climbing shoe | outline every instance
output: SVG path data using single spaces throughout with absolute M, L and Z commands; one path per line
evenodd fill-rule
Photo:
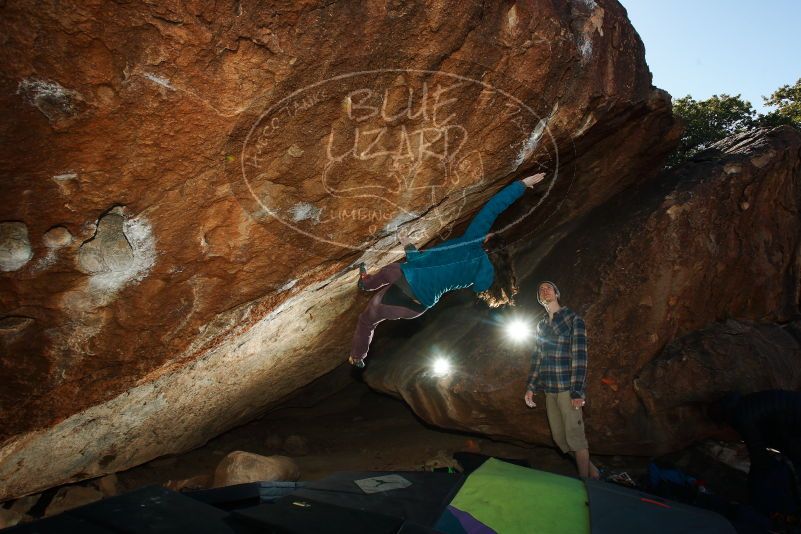
M 352 357 L 349 357 L 348 362 L 352 365 L 357 368 L 362 369 L 364 368 L 366 364 L 365 363 L 364 358 L 360 359 L 356 359 Z
M 365 290 L 364 281 L 367 275 L 366 267 L 364 262 L 361 262 L 358 267 L 359 267 L 359 278 L 357 283 L 359 290 Z

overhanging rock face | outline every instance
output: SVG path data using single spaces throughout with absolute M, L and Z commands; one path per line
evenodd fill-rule
M 529 410 L 523 403 L 530 365 L 526 345 L 509 345 L 502 330 L 509 313 L 534 322 L 544 315 L 535 298 L 539 280 L 556 281 L 564 304 L 585 316 L 589 346 L 586 426 L 591 449 L 599 453 L 660 454 L 713 434 L 717 428 L 702 411 L 702 405 L 719 399 L 727 390 L 753 391 L 766 388 L 795 389 L 801 388 L 800 351 L 797 321 L 801 278 L 801 133 L 790 127 L 760 130 L 730 137 L 688 163 L 615 197 L 576 223 L 554 228 L 520 244 L 517 265 L 522 276 L 519 309 L 491 316 L 479 306 L 459 305 L 432 313 L 423 329 L 408 342 L 385 350 L 369 364 L 365 377 L 372 387 L 404 398 L 421 418 L 436 425 L 535 443 L 551 443 L 544 409 Z M 441 377 L 431 372 L 434 350 L 448 355 L 454 372 Z
M 4 5 L 0 104 L 4 110 L 2 202 L 0 206 L 0 340 L 0 500 L 130 467 L 161 455 L 187 450 L 252 417 L 343 361 L 363 296 L 357 295 L 351 268 L 360 259 L 377 266 L 401 257 L 392 235 L 400 224 L 412 229 L 418 246 L 445 237 L 506 182 L 541 169 L 549 170 L 549 182 L 522 201 L 509 221 L 520 236 L 574 220 L 653 172 L 678 138 L 668 95 L 652 87 L 642 45 L 619 3 L 611 1 L 488 3 L 296 2 L 279 5 L 234 1 L 209 3 Z

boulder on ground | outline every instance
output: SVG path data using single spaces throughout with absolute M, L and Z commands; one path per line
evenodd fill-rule
M 44 513 L 45 517 L 56 515 L 65 511 L 97 501 L 104 497 L 103 493 L 93 487 L 79 486 L 69 486 L 59 489 Z
M 218 487 L 257 481 L 297 481 L 300 477 L 300 471 L 297 465 L 291 458 L 284 456 L 264 456 L 243 451 L 234 451 L 225 457 L 218 465 L 215 471 L 213 487 Z
M 117 495 L 119 491 L 118 485 L 119 481 L 115 473 L 95 479 L 91 481 L 91 485 L 97 489 L 106 497 Z
M 41 494 L 35 494 L 19 498 L 12 503 L 7 509 L 19 514 L 27 514 L 36 504 L 41 497 Z
M 3 529 L 14 526 L 24 521 L 26 517 L 25 515 L 10 509 L 4 509 L 0 506 L 0 529 Z

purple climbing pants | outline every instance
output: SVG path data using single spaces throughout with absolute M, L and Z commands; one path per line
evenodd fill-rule
M 374 331 L 378 324 L 384 320 L 411 319 L 420 316 L 425 310 L 420 311 L 397 305 L 389 305 L 382 303 L 383 297 L 393 284 L 403 276 L 399 263 L 391 263 L 383 268 L 373 275 L 367 275 L 363 280 L 364 288 L 369 291 L 379 290 L 370 300 L 366 308 L 359 316 L 352 344 L 351 355 L 352 359 L 363 359 L 367 355 Z

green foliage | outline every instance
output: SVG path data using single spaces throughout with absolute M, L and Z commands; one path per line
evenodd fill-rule
M 793 86 L 786 85 L 779 88 L 769 97 L 763 97 L 765 104 L 777 108 L 767 114 L 757 114 L 749 102 L 741 99 L 740 95 L 732 96 L 726 94 L 714 95 L 707 100 L 697 101 L 688 95 L 675 101 L 673 107 L 674 114 L 685 120 L 686 127 L 676 151 L 668 157 L 667 167 L 673 167 L 687 160 L 697 153 L 707 148 L 712 144 L 732 134 L 760 127 L 773 127 L 786 124 L 801 128 L 801 78 Z
M 750 102 L 742 100 L 739 95 L 733 96 L 723 94 L 713 96 L 705 101 L 696 101 L 689 95 L 675 101 L 673 107 L 674 114 L 685 120 L 686 128 L 676 151 L 669 157 L 668 166 L 672 167 L 688 159 L 698 152 L 708 147 L 712 144 L 734 133 L 754 128 L 757 123 L 757 115 Z
M 801 77 L 793 86 L 785 85 L 776 90 L 770 97 L 763 97 L 765 105 L 778 108 L 766 115 L 760 117 L 761 124 L 765 126 L 775 126 L 783 124 L 788 124 L 801 129 Z

